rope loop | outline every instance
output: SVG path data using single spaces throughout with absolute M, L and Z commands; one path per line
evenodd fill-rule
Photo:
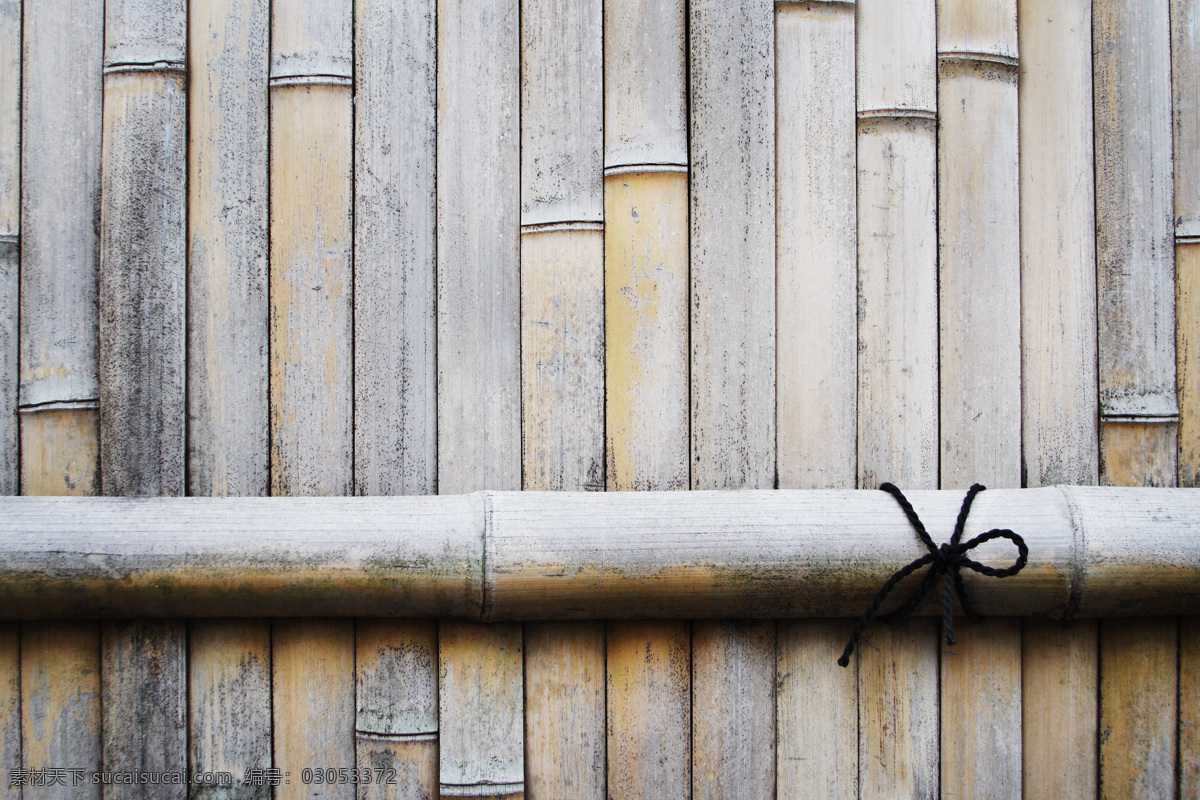
M 961 568 L 967 568 L 989 577 L 1003 578 L 1015 575 L 1028 563 L 1028 549 L 1022 537 L 1009 529 L 992 529 L 965 542 L 961 542 L 967 518 L 975 496 L 986 489 L 980 484 L 972 485 L 964 498 L 950 542 L 939 545 L 934 543 L 909 501 L 895 485 L 885 482 L 879 488 L 894 497 L 928 551 L 892 575 L 877 594 L 859 620 L 845 649 L 838 661 L 839 666 L 846 667 L 864 629 L 890 592 L 905 578 L 926 565 L 931 566 L 918 588 L 896 611 L 884 618 L 888 622 L 903 620 L 913 613 L 924 600 L 939 576 L 943 576 L 943 624 L 946 645 L 956 645 L 953 615 L 953 601 L 956 593 L 965 614 L 970 621 L 977 622 L 984 618 L 973 609 L 961 575 Z M 995 568 L 969 558 L 966 553 L 984 543 L 999 538 L 1011 540 L 1018 548 L 1018 556 L 1013 565 L 1005 568 Z

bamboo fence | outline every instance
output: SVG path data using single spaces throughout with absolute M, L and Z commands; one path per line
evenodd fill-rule
M 39 798 L 776 798 L 1200 798 L 1200 253 L 1200 0 L 661 0 L 72 0 L 0 0 L 0 496 L 0 533 L 0 800 Z M 1010 527 L 1030 543 L 1030 564 L 1015 578 L 964 577 L 986 619 L 941 642 L 938 597 L 904 623 L 871 625 L 848 670 L 834 664 L 854 622 L 886 578 L 923 550 L 881 481 L 903 487 L 938 541 L 947 537 L 966 486 L 984 482 L 967 533 Z M 231 774 L 230 785 L 112 783 L 115 774 Z M 980 558 L 1007 565 L 1008 545 L 991 543 Z

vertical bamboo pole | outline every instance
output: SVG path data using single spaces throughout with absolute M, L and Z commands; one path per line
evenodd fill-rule
M 1170 10 L 1174 131 L 1175 242 L 1177 297 L 1177 367 L 1180 410 L 1178 460 L 1178 484 L 1187 487 L 1200 486 L 1200 65 L 1200 4 L 1194 0 L 1173 0 Z
M 1178 460 L 1178 486 L 1200 487 L 1200 65 L 1200 4 L 1194 0 L 1173 0 L 1171 7 L 1174 140 L 1176 280 L 1177 313 L 1176 322 L 1177 369 L 1180 410 Z M 1179 633 L 1180 688 L 1179 703 L 1179 797 L 1200 799 L 1200 620 L 1195 617 L 1181 617 Z
M 351 261 L 352 105 L 351 0 L 324 0 L 316 4 L 278 0 L 273 8 L 270 81 L 271 147 L 270 186 L 271 485 L 274 495 L 346 495 L 352 490 L 352 280 Z
M 1094 88 L 1096 147 L 1096 227 L 1097 231 L 1101 479 L 1107 485 L 1175 485 L 1177 411 L 1174 343 L 1174 268 L 1170 32 L 1167 1 L 1096 0 L 1093 13 Z
M 1053 621 L 1026 619 L 1022 631 L 1022 666 L 1024 797 L 1030 800 L 1096 800 L 1098 650 L 1098 629 L 1096 620 L 1081 620 L 1064 625 Z
M 264 770 L 272 766 L 271 669 L 271 647 L 270 624 L 264 620 L 196 620 L 189 626 L 188 701 L 188 773 L 227 772 L 233 774 L 232 787 L 196 786 L 190 790 L 189 798 L 263 797 L 269 789 L 244 782 L 249 769 Z
M 17 494 L 19 481 L 18 421 L 18 354 L 20 171 L 21 32 L 22 16 L 20 0 L 0 0 L 0 134 L 0 495 Z
M 107 620 L 102 623 L 100 676 L 103 735 L 103 765 L 106 772 L 135 773 L 185 773 L 187 765 L 185 623 L 181 620 Z M 154 785 L 149 783 L 134 782 L 104 787 L 103 798 L 170 800 L 188 798 L 187 784 Z
M 523 685 L 523 635 L 519 624 L 495 625 L 442 621 L 439 628 L 440 648 L 439 711 L 441 728 L 440 743 L 440 797 L 479 797 L 494 800 L 521 800 L 524 796 Z
M 777 373 L 776 379 L 778 487 L 782 488 L 854 488 L 857 476 L 856 393 L 857 389 L 855 113 L 854 2 L 779 2 L 776 12 L 776 131 Z
M 271 487 L 275 495 L 344 495 L 352 492 L 352 224 L 352 0 L 326 0 L 316 3 L 276 0 L 272 10 L 270 85 L 270 185 Z M 279 787 L 277 798 L 303 797 L 316 790 L 302 781 L 305 767 L 354 768 L 356 764 L 354 729 L 354 622 L 341 619 L 275 621 L 272 631 L 274 766 L 290 774 L 291 783 Z M 354 798 L 353 784 L 325 785 L 323 797 Z
M 1177 467 L 1177 420 L 1175 336 L 1170 22 L 1168 1 L 1097 0 L 1093 5 L 1094 105 L 1096 140 L 1096 214 L 1099 314 L 1100 482 L 1111 485 L 1175 485 Z M 1169 695 L 1171 720 L 1175 718 L 1176 679 L 1177 641 L 1177 625 L 1174 619 L 1105 622 L 1100 635 L 1100 729 L 1105 732 L 1099 751 L 1099 789 L 1102 797 L 1156 797 L 1174 793 L 1176 732 L 1174 722 L 1164 728 Z
M 858 207 L 858 485 L 868 489 L 887 479 L 907 488 L 935 488 L 938 480 L 937 239 L 936 204 L 936 33 L 934 0 L 912 4 L 900 15 L 884 0 L 860 0 L 857 6 Z M 862 796 L 937 797 L 938 788 L 937 628 L 928 620 L 914 620 L 889 630 L 878 629 L 859 650 L 859 785 Z
M 523 0 L 521 11 L 521 246 L 523 483 L 526 490 L 604 490 L 604 438 L 603 33 L 601 0 L 564 5 L 546 0 Z M 531 800 L 565 797 L 600 800 L 605 797 L 605 640 L 603 623 L 529 624 L 525 627 L 525 710 L 527 795 Z
M 182 0 L 122 0 L 105 5 L 104 134 L 102 177 L 100 299 L 101 469 L 104 493 L 112 495 L 184 494 L 184 342 L 186 141 L 186 8 Z M 106 770 L 162 772 L 186 769 L 184 629 L 180 622 L 129 621 L 104 623 L 102 639 L 102 704 L 104 715 L 103 760 Z M 106 797 L 186 797 L 186 786 L 156 787 L 134 784 L 105 790 Z
M 1052 0 L 1046 3 L 1018 3 L 1021 57 L 1019 87 L 1020 142 L 1023 475 L 1027 486 L 1098 483 L 1095 257 L 1091 23 L 1092 0 Z M 1091 800 L 1095 797 L 1098 645 L 1096 622 L 1082 619 L 1065 625 L 1027 620 L 1022 635 L 1023 790 L 1028 800 Z
M 20 422 L 22 445 L 21 492 L 28 494 L 92 494 L 99 490 L 98 346 L 97 287 L 99 244 L 95 223 L 100 208 L 102 76 L 104 41 L 104 4 L 98 0 L 75 2 L 27 3 L 24 24 L 22 81 L 21 226 Z
M 646 5 L 629 0 L 606 0 L 604 12 L 606 371 L 607 486 L 611 490 L 681 490 L 689 487 L 688 354 L 688 235 L 685 22 L 683 1 Z
M 189 400 L 188 487 L 190 495 L 266 495 L 269 485 L 268 418 L 267 191 L 268 138 L 269 0 L 190 0 L 189 9 L 189 305 L 188 347 L 191 370 L 187 383 Z M 236 791 L 249 794 L 257 790 L 243 783 L 246 770 L 271 767 L 270 625 L 266 621 L 212 620 L 193 622 L 189 631 L 189 771 L 228 771 L 234 775 Z M 193 796 L 223 797 L 226 789 L 195 787 Z
M 82 770 L 88 775 L 101 769 L 101 654 L 100 627 L 97 623 L 55 622 L 21 625 L 22 767 L 28 770 L 67 767 Z M 23 788 L 23 800 L 100 800 L 103 786 L 87 782 L 76 784 L 73 777 L 67 775 L 63 785 Z
M 688 266 L 688 149 L 686 88 L 685 7 L 682 0 L 652 4 L 626 0 L 605 0 L 604 12 L 606 414 L 607 484 L 610 490 L 681 490 L 689 487 Z M 606 642 L 607 786 L 609 798 L 689 798 L 691 789 L 690 631 L 683 622 L 631 623 L 609 623 Z
M 378 0 L 356 0 L 355 206 L 354 445 L 356 490 L 358 494 L 430 494 L 436 490 L 437 464 L 436 281 L 436 3 L 432 0 L 401 4 Z
M 443 494 L 521 487 L 520 242 L 520 182 L 519 5 L 517 0 L 495 0 L 475 6 L 444 0 L 438 3 L 437 236 L 438 310 L 438 488 Z M 440 789 L 442 796 L 522 797 L 524 792 L 522 633 L 518 623 L 492 626 L 443 621 L 440 628 Z
M 698 489 L 767 489 L 775 487 L 775 105 L 774 2 L 768 1 L 691 0 L 690 10 L 691 256 L 691 353 L 692 487 Z M 697 621 L 693 633 L 693 738 L 692 797 L 697 798 L 766 798 L 775 796 L 775 715 L 752 711 L 775 706 L 774 623 Z
M 1178 700 L 1177 623 L 1174 618 L 1121 618 L 1102 620 L 1100 627 L 1099 791 L 1102 800 L 1121 798 L 1168 798 L 1176 796 Z
M 857 265 L 855 143 L 855 7 L 853 2 L 788 3 L 775 5 L 776 88 L 777 424 L 777 470 L 780 489 L 855 488 L 857 478 Z M 851 669 L 839 669 L 835 660 L 852 622 L 803 620 L 779 622 L 776 646 L 777 699 L 776 796 L 781 800 L 820 797 L 853 800 L 858 797 L 857 663 Z
M 1179 730 L 1179 797 L 1191 800 L 1200 797 L 1200 616 L 1180 617 Z
M 0 785 L 0 799 L 5 800 L 21 800 L 22 787 L 11 780 L 11 776 L 22 767 L 21 739 L 20 668 L 20 646 L 19 627 L 13 623 L 0 625 L 0 773 L 6 777 Z
M 777 797 L 781 800 L 804 800 L 815 796 L 835 800 L 858 800 L 858 742 L 857 663 L 844 670 L 835 663 L 854 622 L 843 620 L 813 620 L 779 624 L 777 646 L 778 701 L 777 706 Z
M 438 659 L 437 622 L 433 620 L 401 621 L 362 619 L 356 624 L 356 722 L 357 764 L 360 771 L 371 770 L 371 780 L 358 786 L 358 800 L 420 800 L 436 796 L 438 781 Z
M 940 475 L 942 488 L 965 488 L 977 481 L 998 489 L 1021 486 L 1021 346 L 1017 56 L 1017 0 L 938 0 L 938 179 L 940 345 Z M 1021 644 L 1019 623 L 1010 619 L 994 619 L 959 630 L 957 646 L 942 652 L 941 689 L 942 792 L 955 797 L 1019 798 L 1021 794 Z
M 688 800 L 691 796 L 691 680 L 690 636 L 687 624 L 652 622 L 610 623 L 607 635 L 607 659 L 608 797 L 614 800 L 631 800 L 648 797 Z
M 267 188 L 269 0 L 190 0 L 188 216 L 189 228 L 188 349 L 191 371 L 187 381 L 189 409 L 188 490 L 191 495 L 266 495 L 269 481 L 268 428 Z
M 353 783 L 328 783 L 319 786 L 310 778 L 306 781 L 305 769 L 354 769 L 356 765 L 355 742 L 355 642 L 353 623 L 348 620 L 286 619 L 272 622 L 272 686 L 274 729 L 274 766 L 287 776 L 287 781 L 277 787 L 275 797 L 279 800 L 319 797 L 334 800 L 351 800 L 357 796 Z
M 101 475 L 105 495 L 180 495 L 184 493 L 185 423 L 186 138 L 186 6 L 184 0 L 118 0 L 105 5 L 104 110 L 101 229 L 100 296 Z

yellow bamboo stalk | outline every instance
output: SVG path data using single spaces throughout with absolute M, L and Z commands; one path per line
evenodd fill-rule
M 1176 796 L 1178 700 L 1178 626 L 1175 618 L 1105 619 L 1100 625 L 1099 728 L 1099 789 L 1101 798 L 1168 798 Z
M 440 797 L 479 797 L 494 800 L 522 800 L 524 795 L 523 683 L 522 679 L 523 641 L 521 625 L 513 623 L 494 625 L 442 621 L 439 630 Z
M 0 785 L 0 797 L 4 800 L 21 800 L 21 786 L 11 780 L 14 771 L 21 768 L 20 657 L 19 627 L 15 624 L 0 625 L 0 771 L 10 778 Z
M 691 666 L 690 630 L 687 622 L 645 622 L 639 623 L 609 624 L 607 636 L 607 707 L 608 797 L 614 800 L 631 800 L 651 796 L 665 800 L 685 800 L 691 796 Z
M 1096 620 L 1084 620 L 1063 624 L 1050 620 L 1024 620 L 1022 635 L 1022 679 L 1023 791 L 1027 800 L 1095 800 L 1096 781 L 1098 654 L 1098 629 Z
M 188 290 L 189 411 L 188 490 L 191 495 L 265 495 L 269 484 L 268 428 L 267 171 L 268 156 L 267 103 L 269 15 L 269 0 L 193 0 L 189 4 L 189 128 L 188 173 L 189 277 Z
M 277 787 L 275 797 L 281 800 L 295 800 L 317 796 L 331 800 L 355 800 L 356 794 L 354 783 L 325 782 L 317 787 L 329 768 L 350 770 L 356 767 L 355 740 L 355 642 L 353 621 L 345 619 L 305 620 L 275 620 L 272 624 L 272 693 L 274 730 L 274 766 L 288 776 L 288 781 Z M 323 772 L 319 778 L 304 771 L 319 769 Z
M 84 770 L 87 775 L 100 770 L 102 764 L 101 729 L 101 653 L 100 626 L 96 623 L 57 622 L 21 625 L 22 767 L 29 770 L 64 767 Z M 75 786 L 69 777 L 64 786 L 22 787 L 25 800 L 61 800 L 101 800 L 103 786 L 89 782 Z
M 258 790 L 245 780 L 250 769 L 265 770 L 272 766 L 271 657 L 270 623 L 266 620 L 196 620 L 189 625 L 188 696 L 188 768 L 191 773 L 227 772 L 233 776 L 233 783 L 225 791 L 231 794 L 240 792 L 247 796 Z M 195 787 L 201 798 L 221 796 L 215 788 Z
M 357 767 L 361 770 L 370 770 L 370 780 L 359 785 L 358 800 L 418 800 L 435 796 L 438 788 L 438 641 L 436 621 L 361 619 L 356 624 L 355 638 Z
M 1194 798 L 1200 796 L 1200 616 L 1180 617 L 1179 728 L 1179 762 L 1180 766 L 1179 789 L 1181 798 Z
M 104 15 L 103 2 L 29 4 L 24 17 L 22 112 L 25 144 L 21 153 L 22 231 L 20 419 L 22 491 L 27 494 L 93 494 L 99 490 L 98 340 L 97 293 L 99 246 L 95 222 L 100 206 L 101 111 Z M 65 95 L 76 99 L 71 104 L 61 102 Z

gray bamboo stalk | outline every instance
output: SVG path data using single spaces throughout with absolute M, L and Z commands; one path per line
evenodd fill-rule
M 118 0 L 106 3 L 100 281 L 101 473 L 105 495 L 179 495 L 184 493 L 185 422 L 185 342 L 187 150 L 186 49 L 187 18 L 184 0 Z
M 21 26 L 22 12 L 20 0 L 0 0 L 0 495 L 17 494 L 19 479 L 18 420 L 18 352 L 20 177 Z

